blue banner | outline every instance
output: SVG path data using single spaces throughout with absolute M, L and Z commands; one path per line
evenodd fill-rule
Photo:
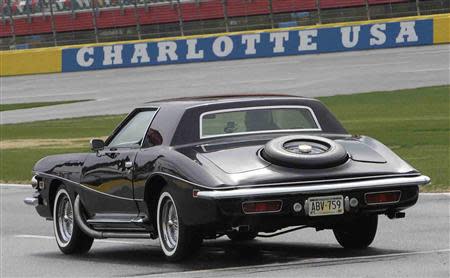
M 62 50 L 62 72 L 91 70 L 124 67 L 128 67 L 197 62 L 293 55 L 385 48 L 433 44 L 433 19 L 407 21 L 315 29 L 277 30 L 270 32 L 258 32 L 235 35 L 229 35 L 225 34 L 216 36 L 174 40 L 116 44 L 99 46 L 88 46 L 76 48 L 67 48 Z

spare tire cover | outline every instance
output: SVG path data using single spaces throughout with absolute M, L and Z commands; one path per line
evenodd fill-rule
M 332 140 L 323 137 L 304 135 L 294 135 L 279 137 L 267 142 L 261 154 L 267 160 L 272 163 L 288 167 L 309 168 L 324 168 L 333 167 L 342 164 L 348 160 L 348 154 L 344 147 L 340 144 Z

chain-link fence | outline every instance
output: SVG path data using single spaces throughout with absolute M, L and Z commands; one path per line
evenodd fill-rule
M 1 17 L 0 30 L 0 49 L 16 49 L 98 42 L 133 40 L 199 34 L 299 26 L 349 21 L 444 13 L 450 12 L 450 0 L 249 0 L 0 0 Z

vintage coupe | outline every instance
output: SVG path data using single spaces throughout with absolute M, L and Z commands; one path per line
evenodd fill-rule
M 366 136 L 350 135 L 320 101 L 301 97 L 276 95 L 254 95 L 250 96 L 222 96 L 173 99 L 149 103 L 131 112 L 105 142 L 98 139 L 91 140 L 92 152 L 49 156 L 42 159 L 34 165 L 32 185 L 37 191 L 25 203 L 34 205 L 41 216 L 53 221 L 56 240 L 61 251 L 67 254 L 88 252 L 95 238 L 158 238 L 165 256 L 172 261 L 180 260 L 200 246 L 203 239 L 213 239 L 226 235 L 232 240 L 250 240 L 258 236 L 272 236 L 306 227 L 320 229 L 332 229 L 338 242 L 345 248 L 367 248 L 375 237 L 378 215 L 386 214 L 390 219 L 405 217 L 403 210 L 415 204 L 418 198 L 419 186 L 427 184 L 431 179 L 422 175 L 380 142 Z M 293 227 L 286 231 L 277 231 L 288 227 Z

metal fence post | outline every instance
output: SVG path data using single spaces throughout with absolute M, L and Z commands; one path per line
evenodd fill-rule
M 30 0 L 26 0 L 25 4 L 27 13 L 27 22 L 30 23 L 31 23 L 31 7 L 30 7 L 31 5 Z
M 420 16 L 421 14 L 419 2 L 419 0 L 416 0 L 416 5 L 417 15 Z
M 95 0 L 91 0 L 92 16 L 93 26 L 94 28 L 95 40 L 97 44 L 99 42 L 98 35 L 97 23 L 96 16 L 96 9 Z
M 318 17 L 318 24 L 321 24 L 322 23 L 321 16 L 320 0 L 316 0 L 317 15 Z
M 183 16 L 181 6 L 180 0 L 177 0 L 177 11 L 178 15 L 179 23 L 180 32 L 181 36 L 184 36 L 184 31 Z
M 369 4 L 369 0 L 365 0 L 365 4 L 367 16 L 368 21 L 369 20 L 371 19 L 370 8 Z
M 141 32 L 140 19 L 137 8 L 137 1 L 139 0 L 134 0 L 134 12 L 136 24 L 136 30 L 138 35 L 138 39 L 141 40 Z
M 124 9 L 124 5 L 123 0 L 119 0 L 119 4 L 121 12 L 121 15 L 124 15 L 125 13 Z
M 41 11 L 43 19 L 45 18 L 45 5 L 44 1 L 46 0 L 39 0 L 39 4 Z
M 75 12 L 75 1 L 73 0 L 71 0 L 71 14 L 73 19 L 76 17 Z
M 271 27 L 273 30 L 274 26 L 274 22 L 273 11 L 273 7 L 272 3 L 273 4 L 272 0 L 268 0 L 269 15 Z
M 11 1 L 12 0 L 7 0 L 8 11 L 9 13 L 10 25 L 12 36 L 12 44 L 10 44 L 10 49 L 12 45 L 13 47 L 11 48 L 15 48 L 16 44 L 15 24 L 14 19 L 12 14 Z
M 56 30 L 55 26 L 54 15 L 53 6 L 53 2 L 52 0 L 48 0 L 49 2 L 50 13 L 51 21 L 51 27 L 53 35 L 54 45 L 55 46 L 57 46 Z
M 229 24 L 228 19 L 227 4 L 227 0 L 222 0 L 223 10 L 224 17 L 225 27 L 226 32 L 229 32 Z
M 1 14 L 2 24 L 5 24 L 6 20 L 5 19 L 5 14 L 6 6 L 4 2 L 4 0 L 0 0 L 1 8 Z

